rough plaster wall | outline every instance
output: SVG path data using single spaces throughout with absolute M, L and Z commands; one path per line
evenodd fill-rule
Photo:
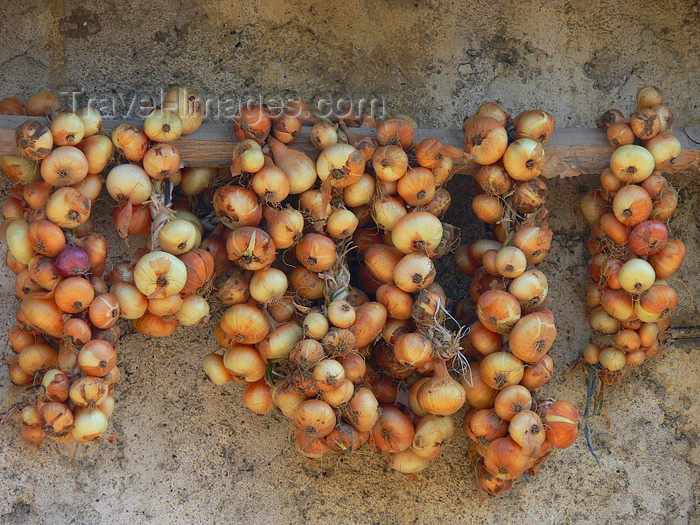
M 592 435 L 602 466 L 597 467 L 581 436 L 570 449 L 554 452 L 535 479 L 525 475 L 506 496 L 478 502 L 473 471 L 465 458 L 468 440 L 460 425 L 465 409 L 456 414 L 456 437 L 417 481 L 389 469 L 381 456 L 364 451 L 313 461 L 296 454 L 290 439 L 292 423 L 277 412 L 257 417 L 243 408 L 241 385 L 214 386 L 201 371 L 201 357 L 217 348 L 212 329 L 223 308 L 215 301 L 212 321 L 203 327 L 179 328 L 174 335 L 158 341 L 133 333 L 123 336 L 116 350 L 123 378 L 115 392 L 117 404 L 109 426 L 117 441 L 80 447 L 72 465 L 69 452 L 50 442 L 37 449 L 22 440 L 17 423 L 0 428 L 0 523 L 9 525 L 69 523 L 152 524 L 230 523 L 271 524 L 347 523 L 546 524 L 682 525 L 699 523 L 700 481 L 700 364 L 697 341 L 677 341 L 665 347 L 654 360 L 627 372 L 621 385 L 607 390 L 605 405 L 613 421 L 608 429 L 602 416 L 591 417 Z M 584 301 L 588 260 L 584 245 L 589 229 L 584 220 L 571 212 L 579 195 L 596 185 L 595 176 L 577 179 L 550 181 L 550 222 L 555 234 L 552 250 L 540 268 L 549 277 L 551 302 L 559 332 L 552 350 L 556 374 L 545 393 L 573 401 L 583 411 L 586 388 L 582 372 L 566 380 L 562 378 L 590 337 Z M 690 256 L 672 283 L 678 289 L 680 306 L 673 318 L 675 325 L 698 324 L 700 305 L 697 300 L 700 240 L 700 182 L 691 176 L 674 176 L 671 181 L 680 191 L 681 207 L 669 226 L 686 242 Z M 468 205 L 474 194 L 471 180 L 452 180 L 448 188 L 457 199 L 446 220 L 460 227 L 467 242 L 484 234 Z M 2 264 L 0 276 L 0 334 L 6 334 L 15 319 L 14 275 Z M 456 270 L 449 257 L 437 275 L 454 301 L 466 296 L 469 279 Z M 4 368 L 0 368 L 0 403 L 7 404 L 16 399 L 18 389 L 12 388 Z M 98 227 L 108 234 L 113 258 L 125 249 L 105 219 Z M 108 218 L 108 203 L 98 202 L 95 216 Z M 13 353 L 4 347 L 0 359 Z
M 697 1 L 535 0 L 520 3 L 512 0 L 438 1 L 363 0 L 325 1 L 232 1 L 98 0 L 88 3 L 66 0 L 5 3 L 1 10 L 0 85 L 3 96 L 22 92 L 26 97 L 39 88 L 83 90 L 92 95 L 153 93 L 178 81 L 190 84 L 205 95 L 224 97 L 301 95 L 310 100 L 325 96 L 385 97 L 390 111 L 410 113 L 424 126 L 459 126 L 463 117 L 485 99 L 494 99 L 514 113 L 525 107 L 541 107 L 553 113 L 559 126 L 591 126 L 596 115 L 613 104 L 632 110 L 632 97 L 640 82 L 654 83 L 666 91 L 681 125 L 700 119 L 697 90 L 700 80 L 700 5 Z
M 210 325 L 177 331 L 171 338 L 154 341 L 133 333 L 122 338 L 118 350 L 123 376 L 109 430 L 118 436 L 115 443 L 80 448 L 74 465 L 55 443 L 37 450 L 22 441 L 16 424 L 0 429 L 0 523 L 294 523 L 616 523 L 698 523 L 700 495 L 700 408 L 698 344 L 681 340 L 666 348 L 655 360 L 627 373 L 623 385 L 608 391 L 606 405 L 614 421 L 609 430 L 600 416 L 593 417 L 593 436 L 603 465 L 598 469 L 581 439 L 569 450 L 556 453 L 535 479 L 523 478 L 507 496 L 479 504 L 471 470 L 464 458 L 467 440 L 462 430 L 418 482 L 387 469 L 382 457 L 361 454 L 313 462 L 297 455 L 288 440 L 290 423 L 277 414 L 257 418 L 242 407 L 240 386 L 217 387 L 206 381 L 200 369 L 202 355 L 217 348 Z M 541 105 L 556 114 L 558 125 L 590 125 L 598 111 L 621 100 L 626 109 L 639 82 L 652 81 L 668 92 L 672 107 L 684 124 L 698 119 L 699 51 L 698 9 L 690 2 L 656 2 L 642 23 L 642 2 L 593 2 L 580 11 L 577 2 L 441 3 L 343 2 L 343 15 L 320 2 L 291 10 L 291 2 L 266 5 L 180 2 L 177 9 L 155 0 L 136 4 L 96 1 L 80 12 L 72 2 L 14 4 L 0 7 L 0 96 L 73 86 L 93 93 L 151 91 L 175 82 L 186 82 L 211 95 L 300 93 L 309 98 L 327 94 L 386 95 L 393 109 L 416 115 L 423 125 L 454 126 L 485 97 L 498 100 L 512 111 Z M 552 304 L 560 332 L 552 352 L 558 374 L 546 391 L 584 406 L 585 386 L 581 374 L 565 381 L 562 377 L 589 336 L 583 303 L 587 272 L 584 242 L 589 229 L 572 212 L 577 196 L 597 183 L 592 177 L 550 183 L 551 224 L 555 232 L 554 246 L 542 270 L 550 277 Z M 687 243 L 689 256 L 680 275 L 672 280 L 681 294 L 675 325 L 697 324 L 700 312 L 696 297 L 700 270 L 700 184 L 690 176 L 675 176 L 672 183 L 680 189 L 681 207 L 671 226 Z M 468 207 L 473 191 L 470 182 L 456 180 L 449 185 L 456 198 L 448 220 L 462 228 L 467 241 L 481 234 Z M 0 334 L 7 334 L 17 307 L 12 274 L 0 264 Z M 456 273 L 450 261 L 439 277 L 456 300 L 465 295 L 468 279 Z M 0 403 L 5 404 L 17 394 L 0 370 Z M 95 215 L 108 217 L 107 203 L 99 203 Z M 126 248 L 111 235 L 115 255 Z M 381 21 L 401 16 L 401 26 Z M 415 58 L 425 49 L 432 49 L 425 60 Z

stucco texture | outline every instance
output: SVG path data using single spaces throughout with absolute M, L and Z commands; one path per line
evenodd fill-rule
M 172 337 L 156 340 L 129 332 L 116 349 L 123 374 L 109 431 L 117 440 L 79 448 L 74 460 L 54 442 L 37 449 L 22 440 L 16 423 L 0 428 L 0 523 L 156 524 L 185 523 L 484 523 L 686 524 L 700 521 L 700 406 L 698 340 L 674 341 L 652 361 L 627 372 L 621 385 L 606 391 L 606 407 L 613 423 L 608 429 L 602 416 L 591 417 L 592 437 L 602 464 L 598 467 L 581 438 L 569 449 L 555 452 L 535 478 L 523 477 L 506 496 L 479 502 L 472 469 L 466 460 L 467 438 L 460 428 L 445 452 L 416 480 L 390 470 L 381 456 L 364 452 L 311 461 L 296 454 L 290 441 L 290 423 L 279 414 L 257 417 L 242 407 L 240 386 L 215 387 L 203 377 L 200 358 L 217 348 L 212 329 L 220 304 L 206 326 L 179 329 Z M 463 116 L 485 99 L 497 100 L 510 112 L 539 107 L 554 113 L 558 126 L 591 126 L 597 113 L 613 104 L 629 111 L 637 85 L 646 81 L 662 87 L 681 125 L 699 121 L 700 15 L 697 2 L 450 1 L 240 2 L 97 1 L 81 6 L 76 2 L 19 2 L 0 6 L 0 96 L 75 88 L 96 95 L 155 91 L 176 82 L 188 83 L 207 96 L 280 95 L 385 97 L 391 111 L 413 114 L 422 126 L 459 127 Z M 579 195 L 598 184 L 595 177 L 548 181 L 553 247 L 541 269 L 547 274 L 559 334 L 552 350 L 557 375 L 545 392 L 575 402 L 583 412 L 586 387 L 582 373 L 563 379 L 590 335 L 583 298 L 587 278 L 586 223 L 572 211 Z M 682 202 L 669 227 L 687 244 L 689 257 L 672 284 L 678 288 L 681 306 L 674 316 L 674 325 L 697 325 L 700 234 L 700 186 L 695 173 L 671 177 Z M 467 242 L 482 234 L 469 205 L 474 190 L 471 180 L 455 179 L 448 186 L 455 200 L 446 220 L 460 227 Z M 13 274 L 0 265 L 0 335 L 13 326 L 16 307 Z M 449 261 L 439 267 L 439 279 L 455 302 L 466 295 L 469 281 Z M 134 250 L 115 238 L 111 221 L 102 220 L 100 229 L 110 233 L 110 249 L 114 258 Z M 10 403 L 18 394 L 0 369 L 0 403 Z M 108 202 L 97 202 L 95 216 L 109 217 Z M 12 350 L 5 343 L 0 358 L 9 358 Z M 4 181 L 0 194 L 5 198 L 9 188 Z

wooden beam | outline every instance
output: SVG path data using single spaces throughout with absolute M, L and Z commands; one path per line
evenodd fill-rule
M 551 140 L 545 148 L 548 155 L 543 176 L 568 178 L 586 174 L 600 174 L 608 165 L 610 156 L 613 150 L 607 141 L 604 133 L 598 129 L 561 128 L 556 130 Z M 230 166 L 233 147 L 237 141 L 231 123 L 219 124 L 205 123 L 194 133 L 171 143 L 178 148 L 185 166 Z M 698 127 L 674 130 L 674 135 L 680 140 L 683 149 L 674 164 L 665 167 L 663 171 L 678 173 L 700 171 L 700 146 L 692 137 L 698 137 Z M 0 155 L 18 155 L 14 134 L 15 128 L 25 121 L 43 117 L 9 116 L 0 114 Z M 416 142 L 428 137 L 433 137 L 457 147 L 463 147 L 464 133 L 460 130 L 421 128 L 415 130 Z M 316 158 L 319 153 L 309 141 L 310 128 L 305 126 L 293 146 Z M 142 122 L 109 120 L 104 122 L 104 131 L 110 131 L 124 121 L 142 127 Z M 372 135 L 375 130 L 364 128 L 351 128 L 356 133 L 362 135 Z M 478 164 L 469 163 L 459 171 L 468 173 L 478 168 Z

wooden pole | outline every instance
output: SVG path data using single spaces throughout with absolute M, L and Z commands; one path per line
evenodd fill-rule
M 548 178 L 559 177 L 566 178 L 589 174 L 599 174 L 607 167 L 613 150 L 608 143 L 604 132 L 598 129 L 563 128 L 556 130 L 551 140 L 545 148 L 547 156 L 543 175 Z M 233 147 L 238 140 L 233 131 L 232 126 L 229 122 L 224 124 L 205 123 L 194 133 L 171 143 L 179 149 L 184 166 L 207 166 L 230 167 Z M 700 145 L 690 138 L 700 136 L 699 127 L 675 129 L 674 134 L 681 142 L 682 150 L 675 162 L 661 170 L 668 173 L 700 172 Z M 44 118 L 35 117 L 0 115 L 0 155 L 19 155 L 15 142 L 14 129 L 27 120 Z M 416 142 L 428 137 L 434 137 L 451 145 L 463 148 L 464 131 L 427 128 L 415 129 L 414 137 Z M 293 147 L 304 151 L 315 159 L 319 152 L 309 141 L 309 127 L 304 126 L 300 137 L 293 143 Z M 120 123 L 127 122 L 141 128 L 143 122 L 111 120 L 104 122 L 103 130 L 109 132 Z M 375 130 L 366 128 L 351 128 L 358 135 L 373 135 Z M 471 163 L 461 168 L 461 172 L 468 173 L 478 168 L 477 164 Z

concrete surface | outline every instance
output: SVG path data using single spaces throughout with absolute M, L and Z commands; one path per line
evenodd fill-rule
M 123 376 L 109 430 L 118 436 L 115 443 L 80 447 L 72 465 L 69 452 L 50 442 L 38 449 L 24 443 L 15 424 L 0 428 L 0 523 L 153 523 L 485 523 L 687 524 L 700 522 L 700 371 L 696 341 L 674 342 L 641 368 L 629 371 L 621 385 L 607 391 L 606 406 L 613 420 L 609 430 L 601 416 L 592 417 L 593 437 L 602 465 L 598 468 L 581 438 L 572 448 L 555 453 L 536 478 L 523 478 L 507 496 L 478 502 L 472 470 L 465 460 L 467 438 L 462 431 L 418 481 L 389 470 L 381 456 L 362 453 L 313 461 L 297 456 L 290 442 L 290 423 L 279 415 L 255 416 L 242 407 L 240 386 L 215 387 L 204 378 L 200 358 L 217 347 L 210 325 L 179 330 L 167 340 L 149 340 L 137 334 L 125 335 L 117 349 Z M 454 126 L 484 98 L 495 98 L 511 111 L 540 106 L 554 113 L 560 126 L 590 125 L 599 111 L 621 101 L 628 110 L 639 82 L 654 82 L 669 93 L 671 107 L 684 124 L 697 120 L 700 52 L 697 2 L 592 2 L 582 11 L 576 2 L 344 2 L 341 9 L 324 2 L 233 3 L 98 2 L 80 9 L 77 2 L 26 2 L 0 6 L 0 95 L 74 86 L 96 94 L 153 90 L 173 82 L 187 82 L 209 95 L 301 93 L 309 98 L 326 94 L 385 95 L 393 110 L 414 114 L 423 125 Z M 547 274 L 559 335 L 552 351 L 557 375 L 546 391 L 583 407 L 586 387 L 582 375 L 561 379 L 589 337 L 582 296 L 587 283 L 586 224 L 572 212 L 578 195 L 597 184 L 594 178 L 550 182 L 549 206 L 555 244 L 541 269 Z M 672 177 L 682 202 L 670 228 L 689 246 L 686 264 L 672 283 L 678 286 L 682 306 L 673 318 L 676 325 L 697 324 L 700 235 L 700 182 L 688 175 Z M 450 182 L 455 201 L 447 221 L 461 227 L 467 241 L 481 235 L 470 209 L 471 181 Z M 16 310 L 13 275 L 0 265 L 0 333 L 7 334 Z M 468 279 L 456 273 L 450 261 L 439 274 L 455 301 L 467 294 Z M 17 393 L 0 371 L 0 404 L 12 400 Z M 107 202 L 97 203 L 97 216 L 107 217 Z M 1 359 L 12 351 L 3 347 Z
M 612 105 L 629 112 L 634 106 L 633 96 L 640 83 L 654 83 L 666 91 L 681 125 L 696 122 L 700 117 L 697 87 L 700 83 L 700 5 L 697 1 L 535 0 L 524 2 L 505 0 L 420 0 L 272 1 L 96 0 L 88 3 L 71 0 L 32 0 L 1 3 L 0 85 L 3 96 L 18 93 L 28 96 L 39 89 L 76 90 L 95 96 L 153 95 L 175 83 L 189 83 L 205 96 L 225 98 L 302 96 L 311 101 L 322 97 L 385 98 L 389 111 L 412 114 L 422 126 L 459 126 L 464 116 L 486 99 L 496 100 L 512 113 L 535 106 L 553 112 L 558 126 L 592 126 L 595 116 Z

